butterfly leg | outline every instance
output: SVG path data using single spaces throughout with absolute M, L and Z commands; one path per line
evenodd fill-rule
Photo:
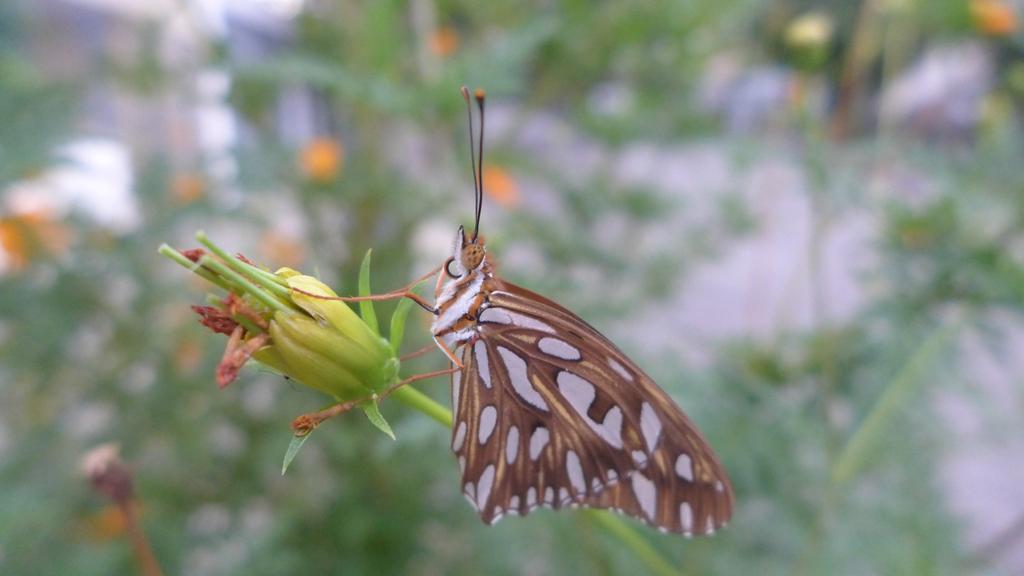
M 429 312 L 436 315 L 436 308 L 419 295 L 412 292 L 412 288 L 424 280 L 442 271 L 440 266 L 419 277 L 402 288 L 381 294 L 365 296 L 326 296 L 312 293 L 296 288 L 291 289 L 310 297 L 322 300 L 326 300 L 350 302 L 371 301 L 385 301 L 403 298 L 408 298 L 412 300 L 424 309 Z M 440 273 L 439 278 L 443 278 L 443 273 Z
M 437 347 L 428 344 L 414 351 L 401 356 L 399 358 L 400 361 L 403 362 L 414 359 L 430 352 L 434 350 Z
M 339 403 L 322 410 L 301 415 L 293 420 L 292 427 L 296 435 L 301 436 L 307 435 L 326 420 L 347 412 L 353 408 L 365 402 L 372 401 L 378 401 L 388 396 L 399 388 L 417 381 L 446 375 L 456 372 L 459 368 L 450 368 L 411 376 L 390 386 L 380 393 L 374 394 L 358 399 Z
M 438 273 L 436 282 L 435 287 L 434 296 L 436 301 L 440 295 L 443 287 L 443 283 L 445 278 L 445 272 L 441 269 Z
M 461 370 L 463 366 L 461 362 L 454 354 L 454 353 L 441 343 L 436 336 L 433 337 L 434 341 L 439 349 L 445 354 L 454 365 L 457 370 Z
M 401 288 L 385 293 L 386 295 L 397 294 L 403 294 L 412 290 L 416 285 L 432 276 L 441 272 L 441 267 L 439 266 L 427 272 Z M 443 273 L 439 275 L 443 277 Z

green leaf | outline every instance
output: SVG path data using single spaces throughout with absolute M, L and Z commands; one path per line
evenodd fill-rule
M 360 268 L 358 283 L 358 292 L 360 297 L 365 297 L 370 295 L 370 266 L 372 249 L 367 251 Z M 380 335 L 379 326 L 372 301 L 367 300 L 359 302 L 360 314 L 363 320 L 375 334 Z
M 362 407 L 370 422 L 376 427 L 391 438 L 392 440 L 396 439 L 394 432 L 379 410 L 379 405 L 377 401 L 373 400 L 363 404 Z
M 926 380 L 928 372 L 945 353 L 968 319 L 962 317 L 948 322 L 923 341 L 882 393 L 876 403 L 850 438 L 832 468 L 831 475 L 832 484 L 836 486 L 844 484 L 869 465 L 873 454 L 881 453 L 892 422 L 901 414 L 901 410 L 913 399 Z
M 285 454 L 282 466 L 281 474 L 284 475 L 300 449 L 312 434 L 312 430 L 310 433 L 301 436 L 297 435 L 293 436 Z
M 413 303 L 409 298 L 402 298 L 399 302 L 391 317 L 389 334 L 390 340 L 390 346 L 393 354 L 397 355 L 404 338 L 404 333 L 405 323 Z

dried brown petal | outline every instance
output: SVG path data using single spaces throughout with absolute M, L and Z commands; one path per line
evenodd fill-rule
M 192 248 L 194 249 L 178 250 L 182 255 L 191 261 L 197 263 L 206 253 L 204 249 L 198 248 Z
M 216 379 L 219 387 L 224 388 L 236 379 L 239 372 L 255 351 L 270 343 L 270 336 L 264 333 L 256 335 L 247 340 L 243 340 L 245 332 L 241 326 L 237 326 L 231 334 L 223 357 L 216 370 Z
M 210 306 L 202 306 L 192 305 L 191 309 L 200 316 L 200 323 L 217 333 L 229 335 L 238 327 L 238 323 L 234 320 L 225 312 L 218 308 Z

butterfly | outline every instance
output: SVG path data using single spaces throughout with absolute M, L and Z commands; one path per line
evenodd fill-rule
M 734 492 L 727 474 L 706 439 L 675 403 L 635 362 L 592 326 L 556 302 L 498 277 L 479 232 L 483 190 L 484 92 L 474 93 L 480 116 L 479 154 L 473 152 L 472 108 L 468 89 L 461 89 L 467 106 L 476 206 L 473 236 L 460 226 L 450 255 L 437 282 L 431 331 L 435 341 L 458 369 L 452 373 L 451 394 L 454 416 L 450 446 L 458 460 L 463 492 L 485 523 L 492 524 L 507 514 L 524 516 L 537 508 L 591 507 L 616 510 L 665 531 L 686 535 L 711 534 L 726 524 L 734 508 Z

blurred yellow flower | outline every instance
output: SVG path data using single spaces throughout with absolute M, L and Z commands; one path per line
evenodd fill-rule
M 793 20 L 785 30 L 785 42 L 792 48 L 816 48 L 825 46 L 831 41 L 834 25 L 832 19 L 826 14 L 818 12 L 808 12 Z
M 299 158 L 299 168 L 305 178 L 316 183 L 328 183 L 336 179 L 342 170 L 344 162 L 344 148 L 340 142 L 331 138 L 321 137 L 312 140 L 301 150 Z
M 501 167 L 489 164 L 485 164 L 483 168 L 483 176 L 484 190 L 486 194 L 504 207 L 514 207 L 518 205 L 520 201 L 520 196 L 517 182 L 511 174 Z
M 819 12 L 808 12 L 793 20 L 786 28 L 784 34 L 784 43 L 792 64 L 803 70 L 812 72 L 818 70 L 828 62 L 830 48 L 832 43 L 834 28 L 834 22 L 829 15 Z
M 1014 6 L 1006 0 L 970 0 L 970 11 L 975 27 L 985 35 L 997 37 L 1007 36 L 1016 32 L 1018 25 L 1018 18 Z
M 182 205 L 189 204 L 203 197 L 206 188 L 205 181 L 202 176 L 194 173 L 182 173 L 177 175 L 173 178 L 172 185 L 172 195 L 175 202 Z
M 459 37 L 455 29 L 449 26 L 443 26 L 434 31 L 429 40 L 429 48 L 432 53 L 440 57 L 446 57 L 452 54 L 458 49 L 459 43 Z
M 47 210 L 30 211 L 0 219 L 0 248 L 3 252 L 9 268 L 16 271 L 24 269 L 33 259 L 45 253 L 52 254 L 63 254 L 70 244 L 70 233 L 64 225 L 54 219 Z

